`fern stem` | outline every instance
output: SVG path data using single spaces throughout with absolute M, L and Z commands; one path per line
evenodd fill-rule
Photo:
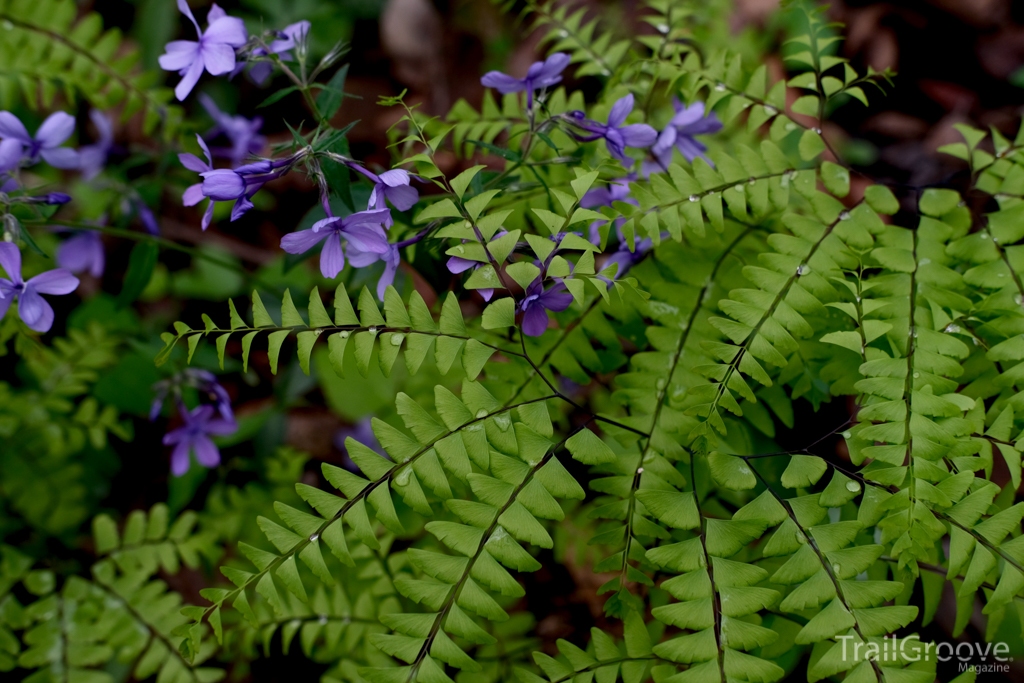
M 433 642 L 442 626 L 442 622 L 456 603 L 467 580 L 491 536 L 499 525 L 499 519 L 516 501 L 518 495 L 531 481 L 536 472 L 549 462 L 571 437 L 586 427 L 590 420 L 570 431 L 572 432 L 556 444 L 536 463 L 531 466 L 523 481 L 512 490 L 507 501 L 496 511 L 492 523 L 484 530 L 475 553 L 469 560 L 460 578 L 454 585 L 448 598 L 437 614 L 431 629 L 416 658 L 412 663 L 407 683 L 413 683 L 424 659 L 429 653 Z
M 868 639 L 864 635 L 859 622 L 845 595 L 840 582 L 833 569 L 831 564 L 820 549 L 812 533 L 801 524 L 790 503 L 776 492 L 765 478 L 752 464 L 748 463 L 751 470 L 776 500 L 786 510 L 787 514 L 815 553 L 822 567 L 826 571 L 845 610 L 850 614 L 854 621 L 854 629 L 862 642 L 867 643 Z M 882 683 L 884 678 L 878 663 L 869 657 L 877 682 Z

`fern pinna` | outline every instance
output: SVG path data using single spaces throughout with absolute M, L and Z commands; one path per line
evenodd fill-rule
M 772 683 L 791 676 L 865 683 L 923 683 L 948 677 L 932 625 L 950 583 L 956 606 L 951 638 L 980 623 L 999 663 L 1024 639 L 1024 507 L 1019 501 L 1024 435 L 1024 137 L 958 125 L 963 141 L 942 149 L 968 166 L 969 186 L 889 187 L 845 163 L 826 130 L 827 114 L 839 106 L 862 106 L 892 84 L 890 72 L 859 72 L 836 51 L 842 37 L 820 8 L 789 7 L 796 30 L 784 47 L 786 78 L 776 80 L 763 57 L 723 49 L 708 39 L 727 22 L 719 3 L 647 2 L 640 17 L 650 29 L 630 37 L 581 7 L 530 0 L 523 17 L 551 54 L 521 78 L 492 71 L 481 107 L 459 100 L 444 118 L 430 118 L 400 96 L 380 100 L 401 113 L 391 132 L 394 168 L 377 173 L 350 157 L 345 132 L 329 125 L 344 96 L 344 67 L 324 85 L 314 81 L 340 54 L 307 72 L 300 32 L 284 33 L 303 68 L 286 71 L 292 85 L 314 117 L 271 157 L 225 170 L 188 153 L 181 160 L 202 178 L 184 193 L 191 204 L 229 202 L 234 221 L 265 182 L 303 171 L 316 187 L 323 211 L 281 243 L 302 261 L 321 243 L 319 284 L 307 290 L 264 287 L 164 333 L 157 365 L 209 355 L 223 368 L 240 358 L 242 371 L 389 378 L 395 405 L 374 416 L 363 439 L 346 438 L 342 464 L 322 463 L 318 485 L 308 478 L 257 519 L 263 539 L 226 537 L 188 515 L 168 530 L 167 509 L 132 514 L 122 530 L 107 516 L 94 520 L 97 560 L 90 577 L 61 584 L 13 550 L 2 559 L 0 620 L 0 657 L 83 681 L 113 657 L 158 680 L 215 680 L 215 662 L 250 660 L 279 641 L 325 666 L 324 682 Z M 593 580 L 603 613 L 569 639 L 545 640 L 528 610 L 529 575 L 555 562 Z M 201 591 L 204 603 L 177 610 L 156 572 L 221 560 L 224 580 Z M 247 37 L 236 54 L 286 69 L 285 48 Z M 849 421 L 810 428 L 799 421 L 828 402 L 849 404 Z M 411 277 L 413 262 L 448 269 L 443 293 Z M 131 638 L 95 625 L 85 605 L 104 600 L 112 607 L 96 621 L 135 625 Z M 593 102 L 562 82 L 563 71 L 596 86 Z M 981 660 L 970 660 L 957 681 L 973 681 Z M 813 432 L 799 448 L 776 445 Z M 449 174 L 453 155 L 466 162 Z

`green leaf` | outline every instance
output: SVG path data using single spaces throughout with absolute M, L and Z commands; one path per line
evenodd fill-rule
M 515 322 L 515 301 L 510 297 L 506 297 L 492 302 L 485 309 L 482 318 L 482 326 L 486 329 L 502 329 L 514 326 Z
M 566 441 L 566 447 L 575 459 L 586 464 L 593 465 L 615 462 L 618 458 L 608 445 L 589 429 L 583 428 Z
M 141 241 L 134 246 L 131 252 L 121 292 L 117 295 L 116 304 L 118 308 L 122 308 L 134 302 L 147 286 L 151 279 L 159 256 L 159 247 L 155 242 L 147 241 Z

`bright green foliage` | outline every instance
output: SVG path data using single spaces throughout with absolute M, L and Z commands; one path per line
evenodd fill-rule
M 464 287 L 498 291 L 477 317 L 465 315 L 454 292 L 431 307 L 417 294 L 336 291 L 331 312 L 316 288 L 302 310 L 290 292 L 272 306 L 254 292 L 250 325 L 229 302 L 227 327 L 204 316 L 202 328 L 176 323 L 158 363 L 182 343 L 190 358 L 205 337 L 221 358 L 239 339 L 243 366 L 256 365 L 252 342 L 266 335 L 269 371 L 276 373 L 294 336 L 298 367 L 308 373 L 315 343 L 326 336 L 328 362 L 341 375 L 350 352 L 360 373 L 390 375 L 401 354 L 411 375 L 431 356 L 444 379 L 430 394 L 411 386 L 371 425 L 382 452 L 349 438 L 344 445 L 355 469 L 323 464 L 328 490 L 298 483 L 296 499 L 258 520 L 265 542 L 238 544 L 248 561 L 221 569 L 233 586 L 205 590 L 208 607 L 191 609 L 186 652 L 204 652 L 203 623 L 230 652 L 253 652 L 280 631 L 283 643 L 332 666 L 325 681 L 444 681 L 774 683 L 801 665 L 808 680 L 928 683 L 936 663 L 844 655 L 933 620 L 947 579 L 958 594 L 957 634 L 965 628 L 980 590 L 989 637 L 1024 631 L 1023 505 L 1014 499 L 1021 480 L 1024 268 L 1024 162 L 1019 145 L 994 134 L 995 156 L 983 151 L 985 134 L 962 126 L 967 143 L 948 150 L 971 164 L 979 189 L 996 197 L 999 209 L 977 219 L 952 189 L 929 188 L 902 202 L 884 185 L 853 191 L 849 166 L 828 159 L 821 127 L 826 110 L 853 99 L 867 105 L 865 85 L 887 82 L 889 74 L 859 74 L 833 51 L 839 36 L 818 12 L 798 13 L 806 28 L 787 45 L 788 80 L 771 82 L 765 65 L 748 67 L 739 53 L 693 50 L 685 39 L 694 11 L 656 0 L 644 18 L 658 33 L 629 42 L 571 6 L 528 3 L 527 11 L 549 49 L 569 52 L 580 74 L 610 79 L 593 118 L 626 93 L 656 112 L 666 93 L 706 102 L 732 133 L 691 164 L 677 156 L 664 172 L 628 182 L 633 203 L 582 209 L 585 192 L 618 179 L 603 151 L 568 162 L 576 142 L 555 124 L 538 127 L 519 96 L 486 96 L 479 111 L 460 101 L 443 122 L 407 109 L 395 141 L 423 151 L 405 160 L 441 192 L 413 214 L 445 254 L 476 262 Z M 587 640 L 557 642 L 558 656 L 534 651 L 519 576 L 540 569 L 546 548 L 604 575 L 604 612 L 623 622 L 622 641 L 596 628 Z M 796 402 L 821 405 L 848 396 L 858 405 L 854 423 L 836 426 L 848 453 L 781 452 L 771 443 L 779 427 L 795 428 Z M 540 337 L 522 337 L 518 295 L 543 271 L 564 281 L 575 303 Z M 433 158 L 447 141 L 458 153 L 491 152 L 507 162 L 501 174 L 476 165 L 448 179 Z M 653 247 L 622 276 L 601 261 L 615 218 L 622 241 L 648 239 Z M 558 87 L 545 96 L 546 117 L 585 107 L 581 97 Z M 998 457 L 1010 472 L 1007 488 L 989 482 Z M 571 234 L 594 223 L 601 247 Z M 803 93 L 787 109 L 786 86 Z M 587 388 L 572 394 L 562 380 Z
M 93 519 L 92 578 L 60 580 L 37 562 L 4 548 L 0 568 L 0 666 L 40 669 L 40 680 L 105 681 L 112 660 L 163 681 L 213 681 L 212 655 L 248 661 L 279 646 L 325 665 L 324 683 L 592 683 L 772 683 L 791 676 L 861 683 L 927 683 L 935 678 L 935 660 L 871 659 L 862 653 L 895 633 L 916 633 L 934 620 L 948 581 L 956 594 L 955 637 L 982 616 L 988 641 L 1024 635 L 1024 503 L 1018 502 L 1024 438 L 1024 141 L 959 125 L 965 141 L 944 148 L 971 168 L 972 188 L 992 201 L 969 207 L 953 188 L 859 187 L 821 129 L 833 107 L 868 105 L 867 85 L 887 84 L 889 73 L 860 73 L 835 53 L 840 34 L 818 11 L 792 10 L 800 28 L 784 46 L 786 78 L 774 81 L 754 51 L 729 51 L 708 37 L 727 28 L 721 4 L 650 0 L 641 17 L 655 32 L 633 39 L 585 10 L 561 3 L 527 2 L 524 10 L 547 50 L 569 52 L 577 75 L 602 84 L 595 104 L 561 86 L 539 95 L 531 111 L 520 95 L 485 95 L 479 110 L 462 100 L 441 120 L 409 108 L 391 133 L 403 164 L 436 190 L 391 229 L 424 231 L 414 249 L 473 262 L 460 288 L 435 299 L 398 281 L 380 300 L 368 289 L 253 294 L 247 303 L 228 301 L 221 315 L 174 324 L 155 360 L 239 357 L 244 373 L 320 378 L 352 368 L 395 396 L 370 422 L 377 445 L 347 438 L 343 464 L 321 463 L 322 488 L 292 448 L 267 457 L 260 487 L 217 481 L 202 511 L 170 520 L 167 507 Z M 21 393 L 0 384 L 0 432 L 32 447 L 5 460 L 0 485 L 18 526 L 45 535 L 69 534 L 86 520 L 80 451 L 105 449 L 108 433 L 127 439 L 114 411 L 80 396 L 115 359 L 120 344 L 90 330 L 24 358 L 38 385 Z M 568 111 L 605 121 L 612 104 L 629 93 L 637 103 L 629 121 L 667 125 L 671 96 L 705 104 L 726 126 L 692 164 L 678 154 L 663 172 L 629 178 L 601 145 L 581 145 L 566 130 Z M 604 616 L 622 624 L 559 640 L 544 652 L 524 602 L 530 574 L 552 560 L 597 575 Z M 574 302 L 539 337 L 522 334 L 524 292 L 541 276 L 558 279 Z M 796 416 L 835 400 L 856 409 L 823 440 L 789 453 L 773 443 L 779 430 L 803 433 Z M 223 577 L 202 591 L 203 606 L 185 606 L 155 575 L 220 563 Z M 437 153 L 500 157 L 502 171 L 476 164 L 448 178 Z M 584 196 L 614 182 L 627 183 L 632 202 L 592 207 Z M 48 414 L 21 413 L 28 391 Z
M 19 389 L 0 381 L 0 436 L 3 440 L 4 457 L 0 461 L 0 520 L 5 528 L 13 530 L 26 525 L 45 535 L 61 535 L 73 530 L 83 523 L 103 490 L 98 469 L 104 469 L 112 458 L 108 438 L 131 441 L 131 424 L 121 421 L 115 407 L 102 405 L 90 392 L 104 370 L 114 366 L 122 345 L 119 339 L 108 336 L 99 325 L 83 330 L 72 330 L 67 338 L 55 340 L 51 347 L 35 345 L 21 352 L 31 379 Z
M 154 74 L 140 74 L 136 68 L 137 50 L 125 50 L 120 32 L 116 29 L 104 30 L 101 17 L 96 12 L 80 16 L 76 3 L 71 0 L 3 0 L 0 4 L 0 20 L 4 27 L 4 39 L 0 44 L 0 62 L 4 64 L 0 79 L 0 108 L 8 109 L 21 99 L 31 107 L 51 108 L 57 96 L 73 102 L 81 98 L 87 100 L 91 106 L 105 110 L 123 105 L 122 117 L 126 118 L 143 111 L 146 133 L 152 133 L 159 127 L 169 138 L 181 120 L 181 108 L 168 104 L 173 94 L 170 89 L 154 87 Z

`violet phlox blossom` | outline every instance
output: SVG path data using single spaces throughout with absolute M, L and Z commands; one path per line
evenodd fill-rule
M 197 368 L 187 368 L 167 379 L 159 381 L 153 386 L 155 397 L 150 409 L 149 420 L 155 420 L 159 415 L 166 399 L 169 394 L 174 396 L 176 403 L 182 404 L 182 393 L 185 388 L 194 388 L 204 398 L 210 401 L 222 418 L 234 422 L 234 416 L 229 396 L 226 390 L 218 381 L 215 375 L 209 371 Z
M 325 278 L 334 278 L 345 266 L 345 257 L 340 240 L 344 237 L 349 247 L 349 251 L 353 256 L 357 251 L 356 262 L 365 263 L 368 253 L 377 255 L 369 263 L 388 255 L 392 246 L 388 242 L 383 226 L 388 217 L 389 209 L 360 211 L 342 218 L 331 215 L 329 211 L 327 217 L 318 221 L 309 229 L 294 232 L 284 236 L 281 241 L 282 250 L 292 254 L 301 254 L 311 249 L 319 243 L 325 241 L 321 254 L 320 263 L 321 272 Z
M 84 230 L 73 235 L 61 243 L 56 253 L 56 261 L 58 265 L 73 273 L 82 273 L 87 272 L 95 278 L 102 277 L 105 265 L 105 255 L 100 232 L 93 230 Z
M 21 275 L 21 253 L 13 243 L 3 242 L 0 246 L 0 263 L 9 278 L 0 278 L 0 318 L 3 318 L 14 299 L 18 298 L 18 312 L 23 322 L 31 329 L 44 334 L 53 326 L 54 311 L 48 302 L 42 298 L 41 294 L 61 295 L 70 293 L 78 287 L 79 280 L 66 269 L 60 268 L 44 272 L 24 282 Z
M 212 156 L 208 147 L 201 137 L 197 135 L 197 140 L 206 158 L 205 162 L 194 155 L 189 153 L 179 154 L 179 159 L 186 168 L 199 173 L 204 180 L 187 188 L 182 197 L 184 206 L 194 206 L 207 197 L 211 200 L 202 220 L 202 229 L 206 230 L 212 219 L 214 201 L 236 201 L 230 217 L 232 221 L 236 220 L 253 206 L 251 198 L 264 184 L 289 172 L 294 164 L 305 155 L 305 149 L 289 157 L 277 160 L 263 159 L 231 169 L 213 169 Z
M 481 262 L 452 255 L 446 263 L 446 268 L 454 275 L 460 274 L 472 269 L 474 270 L 486 264 Z M 484 301 L 490 301 L 494 291 L 491 287 L 486 289 L 477 289 L 476 292 L 480 294 Z M 497 239 L 507 234 L 507 230 L 501 229 L 494 234 L 491 239 Z M 461 247 L 456 247 L 457 251 Z
M 276 54 L 283 61 L 293 61 L 291 51 L 305 42 L 312 24 L 305 20 L 288 25 L 280 31 L 275 32 L 275 39 L 266 47 L 257 47 L 249 53 L 251 59 L 255 58 L 255 62 L 249 72 L 250 77 L 259 85 L 263 85 L 271 74 L 272 66 L 270 62 L 261 58 L 265 58 L 272 54 Z M 235 71 L 236 74 L 242 67 L 238 67 Z
M 556 278 L 553 285 L 545 291 L 542 280 L 539 278 L 530 284 L 522 301 L 519 305 L 519 309 L 523 312 L 522 323 L 522 332 L 528 336 L 541 336 L 548 327 L 549 319 L 548 312 L 562 312 L 574 301 L 572 295 L 568 293 L 562 280 Z
M 605 206 L 611 207 L 616 201 L 638 206 L 638 201 L 630 195 L 630 183 L 637 179 L 637 175 L 632 173 L 624 177 L 610 182 L 607 187 L 596 187 L 587 191 L 581 200 L 580 206 L 584 208 L 593 208 Z M 601 244 L 599 228 L 605 221 L 598 220 L 589 225 L 588 240 L 595 245 Z M 614 226 L 618 231 L 625 222 L 625 217 L 620 217 L 614 220 Z
M 171 457 L 171 470 L 174 476 L 181 476 L 187 472 L 190 466 L 190 454 L 194 452 L 199 464 L 210 469 L 220 464 L 220 451 L 209 437 L 228 435 L 237 431 L 237 422 L 217 416 L 213 406 L 201 405 L 190 411 L 186 410 L 183 404 L 179 406 L 184 425 L 168 432 L 163 438 L 163 445 L 174 445 Z
M 639 124 L 623 125 L 634 106 L 634 96 L 630 93 L 614 103 L 610 111 L 607 124 L 603 124 L 586 118 L 583 112 L 576 110 L 563 115 L 570 124 L 585 133 L 571 133 L 577 141 L 586 142 L 604 138 L 609 154 L 627 164 L 633 163 L 631 158 L 625 156 L 625 147 L 646 148 L 654 144 L 658 135 L 656 130 L 647 124 Z
M 82 174 L 83 179 L 90 180 L 101 172 L 113 147 L 113 124 L 110 118 L 97 109 L 92 109 L 90 113 L 90 118 L 96 130 L 97 140 L 92 144 L 84 146 L 79 149 L 79 160 L 78 167 Z
M 525 77 L 520 79 L 498 71 L 490 71 L 481 78 L 481 84 L 486 87 L 494 88 L 503 94 L 525 91 L 527 95 L 527 108 L 532 110 L 533 102 L 533 91 L 546 88 L 561 82 L 562 78 L 561 74 L 571 61 L 571 56 L 566 53 L 555 53 L 545 60 L 533 63 L 529 68 Z
M 79 161 L 78 153 L 70 148 L 60 146 L 75 132 L 75 118 L 64 112 L 54 112 L 40 125 L 34 136 L 30 135 L 24 125 L 15 115 L 8 111 L 0 111 L 0 172 L 9 171 L 16 168 L 25 160 L 29 164 L 34 164 L 41 158 L 53 167 L 63 169 L 73 169 L 78 167 Z
M 199 101 L 214 121 L 215 125 L 207 134 L 209 138 L 222 134 L 232 146 L 225 148 L 219 148 L 215 147 L 211 149 L 213 155 L 230 160 L 233 164 L 240 164 L 248 155 L 257 153 L 262 149 L 265 143 L 265 137 L 258 134 L 263 122 L 261 117 L 256 117 L 251 120 L 239 115 L 232 116 L 221 111 L 213 100 L 205 94 L 200 94 Z
M 651 150 L 657 162 L 644 161 L 643 166 L 644 174 L 666 171 L 671 163 L 673 148 L 677 149 L 690 164 L 697 158 L 702 158 L 713 166 L 713 162 L 705 154 L 707 147 L 693 136 L 714 133 L 722 129 L 723 125 L 714 112 L 707 115 L 704 102 L 696 102 L 688 106 L 684 105 L 678 98 L 674 98 L 673 105 L 676 113 L 665 129 L 661 132 Z
M 597 276 L 611 284 L 612 280 L 617 280 L 627 273 L 630 269 L 642 260 L 653 247 L 653 242 L 651 238 L 643 238 L 631 251 L 627 242 L 622 242 L 616 251 L 612 253 L 602 265 L 602 271 L 615 263 L 618 267 L 616 272 L 610 279 L 603 276 Z
M 215 76 L 231 72 L 236 67 L 235 49 L 244 45 L 247 40 L 247 32 L 241 19 L 228 16 L 215 2 L 207 14 L 207 31 L 201 31 L 186 0 L 177 0 L 178 10 L 192 22 L 198 35 L 198 41 L 177 40 L 166 44 L 166 53 L 158 57 L 161 69 L 178 72 L 183 78 L 175 88 L 176 99 L 183 101 L 195 86 L 204 70 Z
M 393 169 L 383 172 L 378 175 L 351 161 L 348 165 L 374 183 L 367 206 L 368 210 L 386 209 L 386 199 L 399 211 L 407 211 L 415 205 L 419 198 L 418 190 L 410 186 L 411 175 L 403 169 Z M 389 212 L 385 227 L 389 228 L 394 224 Z

